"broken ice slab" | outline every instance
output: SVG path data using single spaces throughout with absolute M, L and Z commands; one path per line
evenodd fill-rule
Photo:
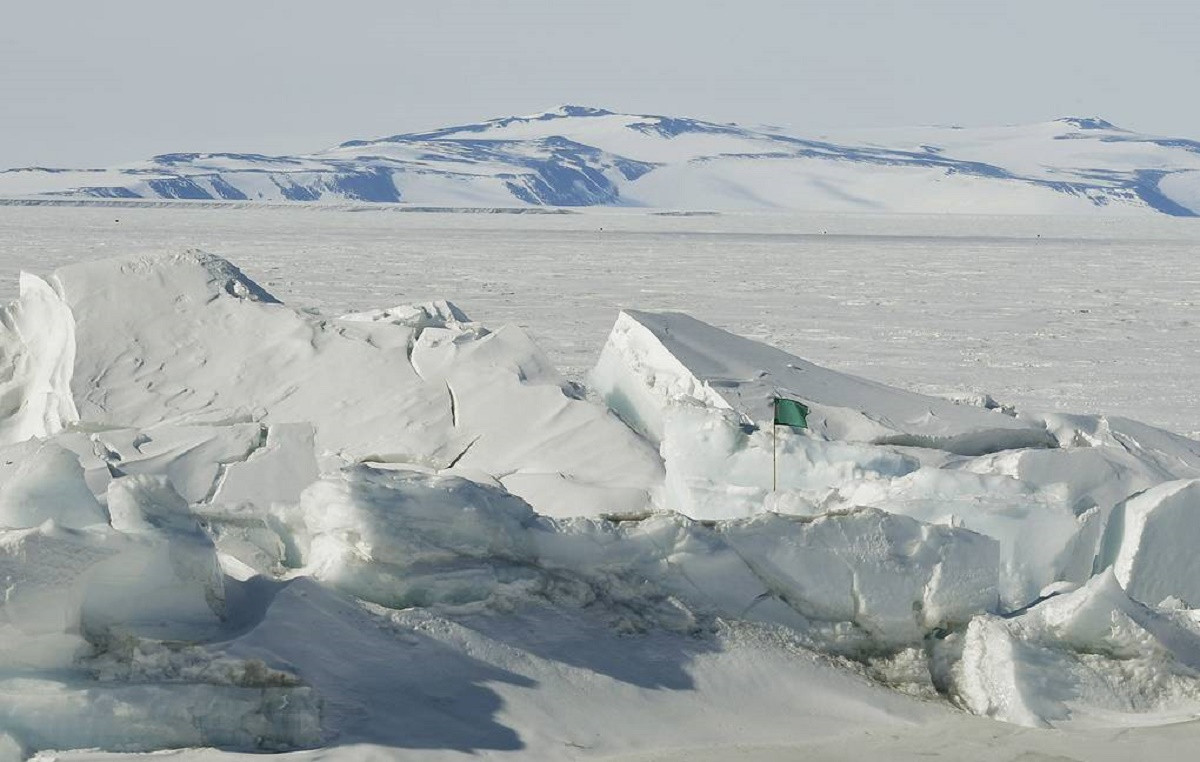
M 488 331 L 445 302 L 323 320 L 280 304 L 226 260 L 200 251 L 154 256 L 135 256 L 73 264 L 54 272 L 46 289 L 70 324 L 54 335 L 75 358 L 66 401 L 73 403 L 84 428 L 147 430 L 168 427 L 312 423 L 317 462 L 330 469 L 355 461 L 398 463 L 435 469 L 466 468 L 494 477 L 511 475 L 511 489 L 524 493 L 541 512 L 563 515 L 645 509 L 663 473 L 657 452 L 603 408 L 572 394 L 536 344 L 516 325 Z M 195 472 L 196 483 L 175 485 L 192 500 L 213 484 L 212 474 Z M 53 427 L 42 426 L 33 433 L 53 433 Z M 241 458 L 221 455 L 218 464 Z
M 98 524 L 86 529 L 73 529 L 48 521 L 36 527 L 0 530 L 0 576 L 7 588 L 0 602 L 0 669 L 65 668 L 90 644 L 130 635 L 185 639 L 215 634 L 225 609 L 223 583 L 214 546 L 188 512 L 186 502 L 171 490 L 165 478 L 138 476 L 115 481 L 108 492 L 115 525 Z
M 69 306 L 50 284 L 30 274 L 22 273 L 20 277 L 20 296 L 16 301 L 0 309 L 0 362 L 6 370 L 0 377 L 0 444 L 10 444 L 55 433 L 79 418 L 69 387 L 75 359 L 75 325 Z
M 961 657 L 948 676 L 952 694 L 962 706 L 977 714 L 1030 727 L 1049 727 L 1065 724 L 1110 726 L 1115 713 L 1142 714 L 1155 724 L 1194 719 L 1200 708 L 1200 629 L 1193 612 L 1147 607 L 1130 598 L 1110 570 L 1096 576 L 1080 589 L 1053 596 L 1013 618 L 982 615 L 972 621 L 960 643 Z
M 1200 480 L 1180 480 L 1160 484 L 1133 497 L 1115 508 L 1107 526 L 1096 564 L 1098 569 L 1112 568 L 1118 580 L 1134 599 L 1150 605 L 1158 604 L 1171 597 L 1193 607 L 1200 606 L 1200 556 L 1195 551 L 1200 538 Z
M 1186 479 L 1200 477 L 1200 441 L 1121 416 L 1066 414 L 1041 414 L 1033 417 L 1053 435 L 1061 448 L 1105 448 L 1112 452 L 1124 453 L 1127 457 L 1141 464 L 1141 469 L 1148 472 L 1158 481 L 1168 479 Z
M 220 684 L 201 680 L 103 681 L 67 680 L 57 676 L 9 677 L 0 680 L 0 710 L 14 745 L 26 746 L 26 751 L 46 749 L 92 749 L 125 752 L 146 752 L 164 749 L 208 746 L 251 752 L 280 751 L 313 746 L 320 742 L 320 699 L 310 687 L 298 686 Z
M 994 411 L 909 392 L 819 366 L 764 344 L 732 334 L 681 313 L 625 310 L 619 315 L 590 379 L 615 412 L 654 442 L 662 442 L 666 411 L 671 405 L 690 402 L 735 411 L 748 425 L 771 426 L 775 398 L 799 400 L 809 408 L 808 427 L 813 435 L 828 440 L 937 448 L 959 454 L 974 455 L 1014 448 L 1054 446 L 1055 441 L 1041 425 Z
M 0 528 L 24 528 L 37 526 L 50 519 L 62 527 L 79 528 L 106 523 L 108 518 L 105 510 L 89 490 L 84 471 L 76 455 L 52 439 L 30 439 L 21 443 L 0 448 Z

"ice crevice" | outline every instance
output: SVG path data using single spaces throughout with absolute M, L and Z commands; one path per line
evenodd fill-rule
M 264 450 L 268 442 L 270 427 L 266 425 L 260 425 L 258 436 L 250 445 L 251 449 L 243 455 L 236 455 L 228 460 L 219 460 L 216 464 L 216 472 L 210 489 L 198 502 L 202 504 L 211 504 L 217 494 L 222 488 L 228 475 L 229 465 L 236 463 L 249 463 Z
M 453 389 L 447 380 L 445 387 L 450 406 L 451 424 L 453 427 L 457 428 L 459 424 L 458 417 L 458 408 Z
M 757 594 L 741 611 L 737 612 L 738 618 L 746 618 L 758 604 L 768 599 L 778 600 L 798 616 L 807 620 L 806 612 L 802 611 L 800 605 L 790 599 L 786 586 L 779 584 L 753 562 L 739 551 L 736 544 L 728 544 L 729 548 L 762 587 L 763 591 Z M 711 524 L 708 528 L 714 528 L 716 524 Z M 854 609 L 857 614 L 858 608 L 856 604 Z
M 1200 442 L 1119 417 L 1003 411 L 920 395 L 827 369 L 679 313 L 621 312 L 581 394 L 521 328 L 483 326 L 444 300 L 323 318 L 282 304 L 225 259 L 193 251 L 78 263 L 44 280 L 22 275 L 20 297 L 0 313 L 0 639 L 0 726 L 26 754 L 53 747 L 139 751 L 204 745 L 245 750 L 309 748 L 346 729 L 328 723 L 372 711 L 342 690 L 294 633 L 341 627 L 369 605 L 393 615 L 415 606 L 450 629 L 550 613 L 585 617 L 597 637 L 674 633 L 708 643 L 720 622 L 777 633 L 811 649 L 872 666 L 893 658 L 924 691 L 931 684 L 968 711 L 1030 726 L 1053 726 L 1118 712 L 1148 722 L 1200 712 L 1200 568 Z M 806 428 L 772 427 L 774 398 L 796 399 L 809 409 Z M 105 706 L 134 719 L 144 735 L 125 735 Z M 322 714 L 323 690 L 339 712 Z
M 464 448 L 449 461 L 446 465 L 446 470 L 454 469 L 463 458 L 467 455 L 478 440 L 478 436 L 469 441 Z M 504 477 L 510 474 L 499 474 L 495 476 L 499 481 L 503 481 Z

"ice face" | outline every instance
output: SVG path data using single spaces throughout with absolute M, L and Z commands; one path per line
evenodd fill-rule
M 53 434 L 79 418 L 70 389 L 75 357 L 75 323 L 69 307 L 55 289 L 38 277 L 23 273 L 20 280 L 20 297 L 16 302 L 0 310 L 0 360 L 9 370 L 0 381 L 0 444 L 19 442 L 29 438 Z
M 358 466 L 316 483 L 302 497 L 303 523 L 311 534 L 305 558 L 309 572 L 351 594 L 391 606 L 478 601 L 545 589 L 551 581 L 545 570 L 569 575 L 606 596 L 618 596 L 635 580 L 654 585 L 660 595 L 673 594 L 695 609 L 788 623 L 805 620 L 851 623 L 882 645 L 916 643 L 929 631 L 965 623 L 975 614 L 994 610 L 997 604 L 997 546 L 991 539 L 964 530 L 932 526 L 877 510 L 861 509 L 811 518 L 762 515 L 751 519 L 703 524 L 672 514 L 618 524 L 593 520 L 548 520 L 504 490 L 453 477 Z M 765 598 L 772 602 L 751 614 Z
M 1197 517 L 1200 510 L 1200 480 L 1182 480 L 1163 483 L 1130 498 L 1116 508 L 1107 527 L 1097 567 L 1102 569 L 1110 567 L 1130 596 L 1151 606 L 1172 597 L 1192 607 L 1200 603 L 1200 563 L 1192 550 L 1197 539 Z
M 1160 719 L 1191 716 L 1200 705 L 1200 685 L 1195 670 L 1200 661 L 1200 625 L 1185 612 L 1149 608 L 1129 598 L 1110 569 L 1096 576 L 1080 589 L 1053 597 L 1012 619 L 983 616 L 972 622 L 963 639 L 961 659 L 952 670 L 957 698 L 974 713 L 1032 727 L 1048 727 L 1067 722 L 1103 722 L 1114 713 L 1154 713 Z
M 106 529 L 93 532 L 59 527 L 50 522 L 41 527 L 0 531 L 0 573 L 6 581 L 6 596 L 0 611 L 0 627 L 4 635 L 0 642 L 0 662 L 6 670 L 59 669 L 70 666 L 88 647 L 83 631 L 82 613 L 89 577 L 103 562 L 120 555 L 121 540 Z
M 105 510 L 89 489 L 83 469 L 77 456 L 53 440 L 32 440 L 0 449 L 0 523 L 0 527 L 17 528 L 35 527 L 50 519 L 63 527 L 80 528 L 108 522 Z
M 11 665 L 66 666 L 89 644 L 124 635 L 194 639 L 213 634 L 225 613 L 223 583 L 213 544 L 189 513 L 187 504 L 170 487 L 164 477 L 139 476 L 115 481 L 107 494 L 113 524 L 95 524 L 85 529 L 71 529 L 49 520 L 37 527 L 3 531 L 4 577 L 10 587 L 0 614 L 13 637 L 6 639 L 5 658 Z

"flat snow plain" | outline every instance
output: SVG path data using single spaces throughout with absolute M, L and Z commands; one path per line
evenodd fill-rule
M 513 322 L 528 329 L 562 370 L 578 379 L 594 362 L 620 307 L 679 310 L 833 368 L 926 393 L 986 392 L 1017 408 L 1124 415 L 1188 435 L 1198 431 L 1196 313 L 1200 223 L 1184 220 L 764 215 L 660 216 L 638 212 L 591 212 L 575 215 L 430 214 L 319 208 L 175 208 L 0 207 L 0 297 L 14 297 L 18 269 L 44 273 L 64 264 L 117 255 L 200 248 L 235 261 L 253 278 L 289 304 L 310 306 L 330 315 L 445 297 L 490 326 Z M 1200 730 L 1194 722 L 1144 729 L 1112 728 L 1090 732 L 1033 730 L 985 720 L 884 691 L 749 630 L 722 638 L 724 650 L 679 656 L 670 641 L 589 641 L 574 654 L 538 653 L 538 621 L 519 649 L 481 629 L 474 634 L 440 633 L 388 653 L 365 626 L 311 641 L 331 648 L 330 674 L 353 679 L 423 722 L 429 733 L 423 748 L 401 748 L 383 726 L 364 738 L 377 744 L 298 753 L 312 759 L 466 758 L 470 748 L 437 745 L 439 680 L 451 680 L 478 657 L 498 668 L 466 688 L 479 714 L 478 737 L 461 742 L 485 756 L 587 757 L 641 760 L 928 759 L 1117 760 L 1139 753 L 1161 759 L 1192 759 Z M 406 683 L 373 687 L 370 663 L 344 674 L 337 651 L 409 663 Z M 572 681 L 592 687 L 583 699 L 537 691 Z M 200 750 L 167 756 L 226 760 L 232 755 Z M 422 632 L 421 616 L 412 613 L 395 622 Z M 74 752 L 63 759 L 112 759 L 116 756 Z M 608 726 L 608 740 L 583 734 Z M 456 642 L 458 655 L 437 651 Z M 523 750 L 509 727 L 519 727 Z
M 45 273 L 66 263 L 109 256 L 198 248 L 226 257 L 286 303 L 313 307 L 330 314 L 443 298 L 452 300 L 477 321 L 524 326 L 564 373 L 576 378 L 593 365 L 619 308 L 682 311 L 741 335 L 766 342 L 822 365 L 924 393 L 988 392 L 1004 403 L 1026 408 L 1123 415 L 1187 435 L 1200 430 L 1200 389 L 1193 382 L 1200 367 L 1200 219 L 1147 218 L 742 214 L 663 216 L 641 212 L 595 211 L 571 215 L 410 213 L 293 207 L 211 209 L 180 206 L 164 208 L 0 207 L 0 298 L 15 297 L 18 270 Z

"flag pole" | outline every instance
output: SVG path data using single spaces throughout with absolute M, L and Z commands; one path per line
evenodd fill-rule
M 777 396 L 773 399 L 772 422 L 772 492 L 777 491 L 778 487 L 778 425 L 784 425 L 794 429 L 807 429 L 809 409 L 806 405 L 794 399 L 781 398 Z
M 773 444 L 772 475 L 772 492 L 777 491 L 777 425 L 774 421 L 774 417 L 773 416 L 772 435 Z

